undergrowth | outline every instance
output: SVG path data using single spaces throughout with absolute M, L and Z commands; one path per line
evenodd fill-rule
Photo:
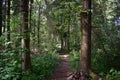
M 74 50 L 72 51 L 71 51 L 69 56 L 70 62 L 71 67 L 73 71 L 76 71 L 78 69 L 80 60 L 79 52 Z
M 120 80 L 120 71 L 119 71 L 115 69 L 109 69 L 108 71 L 104 72 L 106 68 L 107 67 L 100 67 L 105 65 L 103 60 L 104 57 L 101 57 L 101 59 L 93 57 L 92 59 L 96 59 L 96 63 L 92 62 L 92 72 L 90 72 L 90 75 L 92 78 L 95 78 L 96 74 L 96 73 L 93 72 L 98 72 L 97 75 L 98 75 L 100 80 L 104 80 L 102 79 L 109 80 Z M 72 50 L 69 56 L 71 67 L 74 73 L 75 72 L 78 70 L 80 62 L 80 53 L 77 51 L 73 50 L 73 52 Z M 99 61 L 103 61 L 103 62 L 100 63 Z M 110 66 L 109 68 L 111 68 Z M 100 71 L 101 69 L 101 73 Z M 93 79 L 91 79 L 93 80 L 95 79 Z M 100 65 L 102 66 L 99 66 Z
M 41 55 L 33 55 L 32 58 L 32 64 L 33 68 L 32 66 L 32 71 L 26 72 L 23 74 L 22 80 L 49 80 L 52 76 L 54 70 L 57 64 L 59 64 L 60 59 L 59 58 L 57 54 L 45 54 Z

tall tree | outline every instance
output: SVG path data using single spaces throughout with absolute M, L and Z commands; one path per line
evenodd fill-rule
M 2 34 L 2 0 L 0 0 L 0 37 Z
M 30 0 L 29 9 L 29 25 L 31 31 L 32 19 L 32 12 L 33 4 L 33 0 Z
M 71 14 L 70 9 L 71 9 L 70 6 L 70 2 L 68 5 L 68 15 L 69 13 L 68 18 L 68 23 L 67 36 L 67 50 L 69 54 L 70 48 L 70 25 L 71 19 L 70 12 Z
M 91 64 L 91 0 L 83 0 L 83 5 L 82 20 L 82 36 L 81 51 L 81 59 L 80 57 L 81 61 L 80 59 L 81 63 L 80 61 L 80 67 L 83 75 L 89 75 L 89 72 Z M 85 76 L 83 76 L 84 78 L 81 80 L 86 80 L 85 77 Z
M 21 13 L 21 22 L 22 22 L 21 26 L 22 30 L 21 33 L 23 36 L 23 38 L 21 39 L 21 43 L 23 50 L 24 48 L 24 53 L 22 55 L 22 62 L 23 60 L 22 65 L 22 69 L 25 71 L 29 70 L 31 67 L 30 51 L 30 37 L 28 23 L 28 16 L 29 10 L 28 6 L 29 4 L 29 0 L 21 0 L 20 4 L 21 2 L 21 9 L 20 7 Z
M 11 0 L 6 0 L 6 11 L 7 17 L 6 15 L 7 23 L 7 41 L 10 41 L 10 4 Z
M 38 20 L 37 31 L 37 35 L 38 43 L 38 47 L 39 49 L 40 39 L 40 18 L 41 12 L 40 11 L 41 7 L 39 3 L 39 7 L 38 10 L 39 8 L 38 13 Z
M 19 9 L 20 3 L 19 5 L 20 1 L 21 0 L 13 0 L 12 3 L 12 5 L 11 5 L 14 12 L 13 13 L 14 17 L 15 16 L 19 14 Z
M 2 10 L 4 14 L 2 14 L 2 16 L 3 20 L 2 18 L 3 24 L 3 28 L 2 26 L 3 30 L 2 32 L 4 33 L 6 30 L 6 12 L 7 14 L 6 9 L 6 0 L 3 0 L 2 9 Z

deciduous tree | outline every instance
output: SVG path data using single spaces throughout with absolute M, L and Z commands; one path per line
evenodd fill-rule
M 7 16 L 6 14 L 7 25 L 6 23 L 7 27 L 7 41 L 10 41 L 10 4 L 11 0 L 6 0 L 6 12 Z
M 29 4 L 29 0 L 21 0 L 20 4 L 21 2 L 21 9 L 20 7 L 21 11 L 21 26 L 22 30 L 21 33 L 23 36 L 23 38 L 21 40 L 21 44 L 24 51 L 23 52 L 25 53 L 22 53 L 22 61 L 23 59 L 22 64 L 22 69 L 25 70 L 25 71 L 30 69 L 31 67 L 30 53 L 30 37 L 28 23 L 28 14 L 29 10 L 28 6 Z
M 90 70 L 91 64 L 91 0 L 83 0 L 83 4 L 82 19 L 82 36 L 81 51 L 80 66 L 82 73 L 82 75 L 87 75 L 88 75 Z M 87 80 L 85 78 L 82 80 Z M 84 77 L 86 76 L 83 76 Z

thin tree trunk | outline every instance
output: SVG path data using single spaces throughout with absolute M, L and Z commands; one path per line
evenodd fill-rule
M 70 25 L 68 25 L 67 38 L 67 50 L 68 54 L 70 50 L 70 40 L 69 42 L 70 36 Z M 70 24 L 70 23 L 69 22 L 69 24 Z
M 91 0 L 83 0 L 83 9 L 87 11 L 86 12 L 82 12 L 82 37 L 81 52 L 81 59 L 80 57 L 81 61 L 80 59 L 81 63 L 80 61 L 81 66 L 80 64 L 81 71 L 83 72 L 83 75 L 88 75 L 90 70 L 91 64 L 91 10 L 90 12 L 91 8 Z M 85 80 L 87 79 L 82 79 Z
M 10 4 L 11 0 L 6 0 L 6 8 L 7 20 L 7 41 L 10 41 Z
M 13 10 L 13 12 L 14 10 L 13 15 L 16 16 L 20 13 L 19 12 L 20 0 L 13 0 L 12 2 L 13 8 L 14 6 Z
M 63 51 L 64 42 L 63 41 L 63 35 L 61 35 L 61 51 Z
M 22 25 L 21 23 L 22 32 L 21 33 L 23 34 L 23 38 L 21 40 L 21 45 L 24 50 L 24 53 L 22 55 L 22 62 L 23 60 L 22 65 L 22 69 L 25 71 L 29 70 L 31 67 L 30 53 L 30 37 L 28 23 L 28 16 L 29 8 L 28 10 L 29 0 L 21 0 L 21 19 Z
M 3 29 L 2 33 L 4 33 L 6 30 L 6 21 L 7 23 L 6 18 L 6 14 L 7 16 L 6 11 L 6 0 L 5 0 L 3 6 L 3 13 L 5 13 L 1 16 L 3 16 L 3 23 L 4 21 L 3 25 Z
M 33 26 L 33 33 L 34 31 L 33 36 L 34 38 L 33 43 L 35 46 L 36 34 L 36 26 L 35 28 L 36 24 L 36 19 L 33 20 L 34 25 L 33 23 L 34 28 Z
M 70 2 L 68 6 L 69 10 L 69 11 L 68 15 L 69 13 L 68 19 L 68 23 L 67 36 L 67 50 L 69 54 L 70 48 L 70 25 L 71 19 L 70 12 L 71 14 L 70 7 Z
M 31 28 L 32 24 L 32 8 L 33 0 L 28 1 L 30 2 L 29 5 L 29 30 L 31 33 L 32 30 L 32 26 Z M 29 45 L 31 46 L 31 44 Z M 31 49 L 31 47 L 29 48 Z M 29 41 L 29 43 L 30 43 L 30 42 Z
M 38 15 L 39 13 L 38 18 L 38 24 L 37 31 L 38 29 L 37 34 L 38 43 L 38 47 L 39 49 L 40 41 L 40 32 L 39 34 L 40 28 L 40 6 L 39 4 L 39 8 Z
M 29 18 L 29 23 L 30 31 L 31 31 L 32 19 L 32 8 L 33 0 L 30 0 L 30 5 L 29 12 L 30 12 L 29 17 L 30 19 Z
M 0 0 L 0 37 L 2 34 L 2 0 Z
M 66 50 L 67 48 L 67 36 L 66 36 L 64 42 L 64 46 Z

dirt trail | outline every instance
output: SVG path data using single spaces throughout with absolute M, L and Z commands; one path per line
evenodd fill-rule
M 52 80 L 70 80 L 70 76 L 72 73 L 70 66 L 69 60 L 68 57 L 70 56 L 66 55 L 60 55 L 61 61 L 61 63 L 56 67 L 53 78 Z

